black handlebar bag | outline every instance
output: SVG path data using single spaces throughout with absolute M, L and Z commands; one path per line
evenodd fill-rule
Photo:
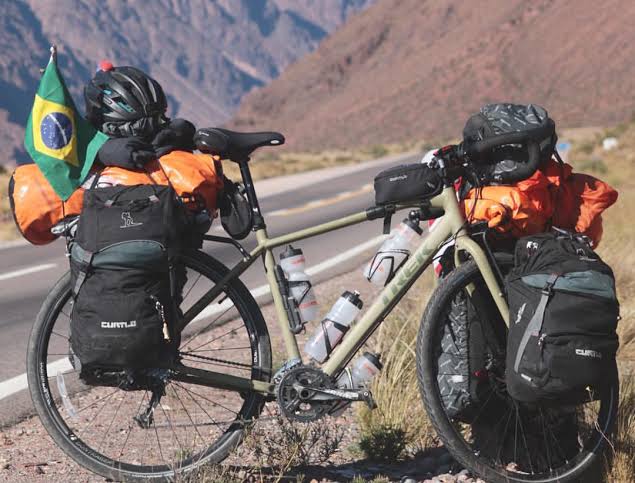
M 600 258 L 581 235 L 558 231 L 521 238 L 516 245 L 515 266 L 506 280 L 510 314 L 510 324 L 507 348 L 506 373 L 507 391 L 514 398 L 523 402 L 575 403 L 593 400 L 598 394 L 592 390 L 608 383 L 615 372 L 615 359 L 618 343 L 616 328 L 619 317 L 619 306 L 616 295 L 613 271 Z
M 485 105 L 467 120 L 463 133 L 465 150 L 474 166 L 477 173 L 483 181 L 504 184 L 511 184 L 530 177 L 540 166 L 548 161 L 554 153 L 557 138 L 555 130 L 555 124 L 544 108 L 534 104 L 525 105 L 506 103 Z
M 177 315 L 176 276 L 171 267 L 181 248 L 181 238 L 185 221 L 184 214 L 171 186 L 135 185 L 90 189 L 85 191 L 83 208 L 75 238 L 70 246 L 71 278 L 74 302 L 71 318 L 71 346 L 74 354 L 81 362 L 83 376 L 91 368 L 128 369 L 159 367 L 169 362 L 179 340 L 173 329 Z

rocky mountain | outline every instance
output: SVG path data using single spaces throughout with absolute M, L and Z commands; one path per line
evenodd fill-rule
M 374 0 L 157 0 L 150 2 L 135 0 L 124 2 L 113 0 L 7 0 L 1 2 L 0 33 L 0 164 L 26 161 L 22 146 L 23 130 L 39 79 L 39 69 L 47 63 L 49 44 L 56 43 L 59 49 L 59 64 L 78 106 L 82 106 L 81 87 L 91 76 L 99 60 L 106 58 L 118 65 L 135 65 L 149 72 L 161 82 L 168 95 L 171 114 L 187 117 L 198 123 L 213 125 L 226 120 L 234 111 L 243 95 L 255 87 L 266 85 L 291 63 L 313 49 L 352 14 L 370 4 Z
M 635 32 L 631 26 L 635 15 L 635 2 L 628 0 L 489 0 L 477 3 L 467 0 L 379 0 L 323 42 L 315 52 L 304 57 L 266 87 L 255 90 L 245 97 L 232 125 L 244 129 L 276 128 L 287 135 L 289 149 L 317 149 L 459 136 L 467 116 L 485 103 L 499 101 L 533 102 L 545 105 L 560 126 L 592 126 L 616 123 L 630 118 L 635 110 Z

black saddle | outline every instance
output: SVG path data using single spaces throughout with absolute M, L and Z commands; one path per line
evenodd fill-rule
M 256 149 L 263 146 L 276 146 L 284 144 L 285 139 L 282 134 L 275 132 L 264 132 L 244 133 L 236 132 L 221 128 L 204 128 L 198 130 L 194 137 L 194 143 L 197 149 L 204 153 L 220 155 L 224 159 L 228 159 L 237 162 L 248 161 L 251 153 Z

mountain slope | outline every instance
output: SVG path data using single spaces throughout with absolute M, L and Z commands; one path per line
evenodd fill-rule
M 25 161 L 25 156 L 21 149 L 22 127 L 25 123 L 39 78 L 38 69 L 46 64 L 49 44 L 58 43 L 61 69 L 77 102 L 81 106 L 81 87 L 90 77 L 98 61 L 104 58 L 112 59 L 115 65 L 135 65 L 148 71 L 162 83 L 169 97 L 170 114 L 185 116 L 198 123 L 211 124 L 222 122 L 230 116 L 244 94 L 254 87 L 267 84 L 295 60 L 313 49 L 351 14 L 369 4 L 373 0 L 326 0 L 322 2 L 303 0 L 194 0 L 183 2 L 178 0 L 134 1 L 129 2 L 86 0 L 11 0 L 3 3 L 0 27 L 0 164 L 14 160 Z
M 630 117 L 635 109 L 635 35 L 631 25 L 635 12 L 635 1 L 609 0 L 599 3 L 589 0 L 490 0 L 476 4 L 467 0 L 380 0 L 325 40 L 315 52 L 304 57 L 268 86 L 246 95 L 232 125 L 241 129 L 277 128 L 286 134 L 290 149 L 337 147 L 374 144 L 443 136 L 459 136 L 467 115 L 486 102 L 509 100 L 544 104 L 559 124 L 569 126 L 615 123 Z

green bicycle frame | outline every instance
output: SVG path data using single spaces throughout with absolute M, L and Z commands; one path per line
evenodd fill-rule
M 430 200 L 431 208 L 443 209 L 444 215 L 395 276 L 385 287 L 358 322 L 353 325 L 322 367 L 323 372 L 331 376 L 337 376 L 405 294 L 431 262 L 434 255 L 448 238 L 455 237 L 456 252 L 467 252 L 476 263 L 503 319 L 508 325 L 509 315 L 508 308 L 501 289 L 487 257 L 479 245 L 470 238 L 465 228 L 465 218 L 459 206 L 453 187 L 446 187 L 440 194 Z M 184 314 L 183 327 L 193 320 L 201 311 L 219 295 L 228 281 L 238 277 L 261 256 L 263 256 L 267 279 L 277 314 L 277 319 L 283 338 L 288 359 L 295 358 L 302 359 L 295 336 L 290 327 L 288 317 L 275 276 L 275 261 L 272 249 L 286 244 L 371 220 L 368 212 L 364 211 L 299 231 L 273 238 L 268 238 L 266 228 L 257 229 L 256 234 L 258 245 L 195 304 Z M 249 389 L 271 395 L 275 389 L 272 384 L 220 373 L 187 368 L 182 365 L 178 378 L 210 386 L 239 391 Z M 397 206 L 397 210 L 412 208 L 415 204 Z

